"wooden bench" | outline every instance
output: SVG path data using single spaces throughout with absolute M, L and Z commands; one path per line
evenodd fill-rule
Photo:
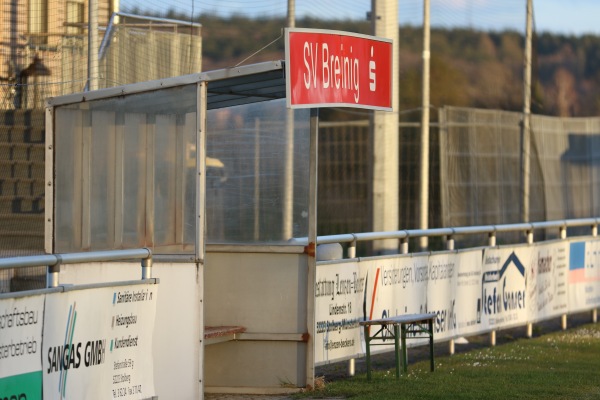
M 238 335 L 245 332 L 247 328 L 240 326 L 204 326 L 204 333 L 205 345 L 209 345 L 229 341 L 236 340 L 237 336 Z
M 366 348 L 367 376 L 368 380 L 371 380 L 371 362 L 370 345 L 387 345 L 386 340 L 393 339 L 395 348 L 396 374 L 398 380 L 400 376 L 399 355 L 399 347 L 401 343 L 403 371 L 407 373 L 407 356 L 406 339 L 410 339 L 429 338 L 430 362 L 430 368 L 433 373 L 434 369 L 433 330 L 433 322 L 436 317 L 436 313 L 427 313 L 423 314 L 410 314 L 380 319 L 364 321 L 360 321 L 359 325 L 363 326 Z M 370 334 L 372 325 L 379 329 L 373 334 Z

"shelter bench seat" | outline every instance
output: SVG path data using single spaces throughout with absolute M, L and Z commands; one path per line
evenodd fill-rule
M 429 338 L 430 362 L 430 368 L 433 373 L 434 369 L 433 328 L 433 322 L 436 317 L 436 313 L 427 313 L 423 314 L 410 314 L 374 320 L 360 321 L 359 325 L 363 326 L 366 348 L 367 378 L 371 380 L 371 362 L 370 345 L 386 345 L 385 340 L 394 339 L 396 367 L 396 376 L 398 379 L 400 375 L 399 358 L 399 340 L 401 341 L 402 361 L 404 373 L 407 373 L 407 356 L 406 339 Z M 379 328 L 374 334 L 370 335 L 371 325 Z M 372 343 L 372 341 L 378 341 L 378 343 Z
M 238 335 L 244 333 L 246 330 L 246 328 L 241 326 L 204 326 L 204 333 L 205 345 L 209 345 L 229 341 L 236 340 Z

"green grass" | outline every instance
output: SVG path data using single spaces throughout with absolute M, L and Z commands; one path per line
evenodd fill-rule
M 321 389 L 299 394 L 298 398 L 306 397 L 315 398 L 339 397 L 357 399 L 509 399 L 600 399 L 600 324 L 588 324 L 571 330 L 552 333 L 532 339 L 521 339 L 505 344 L 436 358 L 436 372 L 430 373 L 428 360 L 409 365 L 408 373 L 396 381 L 394 369 L 374 372 L 371 381 L 367 381 L 365 373 L 352 378 L 326 382 Z

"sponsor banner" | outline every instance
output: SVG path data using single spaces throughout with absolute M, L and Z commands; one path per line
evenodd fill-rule
M 393 48 L 391 40 L 382 38 L 337 31 L 306 29 L 286 29 L 286 85 L 288 106 L 294 108 L 337 106 L 344 106 L 391 111 L 393 87 L 392 80 L 392 66 Z
M 315 351 L 315 362 L 320 363 L 343 358 L 348 356 L 363 353 L 361 330 L 358 323 L 362 319 L 362 311 L 364 302 L 366 277 L 361 276 L 357 262 L 338 265 L 322 265 L 317 268 L 315 294 L 316 326 Z
M 569 261 L 568 273 L 569 291 L 569 311 L 573 312 L 585 310 L 595 307 L 600 306 L 600 240 L 594 239 L 580 241 L 571 241 L 569 244 L 569 253 L 568 257 Z
M 482 285 L 482 258 L 483 250 L 475 250 L 461 251 L 456 254 L 457 262 L 455 294 L 456 302 L 454 306 L 456 315 L 456 335 L 466 335 L 473 334 L 481 330 L 481 308 L 480 301 Z
M 416 313 L 423 313 L 427 311 L 427 288 L 429 273 L 428 256 L 403 256 L 387 259 L 378 259 L 363 261 L 359 264 L 361 271 L 365 270 L 367 296 L 364 308 L 366 319 L 376 319 Z M 393 349 L 393 341 L 390 340 L 390 346 L 381 346 L 380 349 L 385 350 Z M 427 340 L 412 340 L 411 345 L 418 344 Z
M 44 309 L 44 295 L 19 298 L 8 298 L 0 300 L 0 399 L 42 399 L 42 365 L 41 361 L 42 347 L 42 333 Z
M 456 290 L 458 266 L 460 259 L 459 255 L 454 252 L 450 252 L 429 256 L 429 268 L 427 294 L 427 307 L 426 312 L 431 312 L 436 314 L 436 318 L 434 322 L 434 337 L 437 339 L 448 339 L 452 337 L 456 334 L 457 325 L 456 312 L 457 314 L 456 301 Z
M 316 358 L 317 363 L 342 359 L 364 352 L 364 337 L 356 321 L 382 318 L 413 313 L 436 312 L 434 335 L 436 341 L 478 334 L 491 330 L 511 327 L 554 317 L 570 312 L 584 311 L 600 306 L 600 240 L 591 238 L 585 240 L 557 241 L 534 244 L 458 251 L 418 256 L 398 256 L 363 260 L 352 263 L 318 265 L 317 270 L 317 294 L 316 304 L 318 341 Z M 393 349 L 391 340 L 389 346 L 378 347 L 378 351 L 389 351 Z M 327 343 L 336 343 L 335 352 L 332 345 L 328 352 Z M 351 282 L 341 286 L 338 282 Z
M 142 399 L 154 396 L 152 346 L 158 286 L 150 284 L 99 288 L 48 294 L 46 300 L 46 310 L 43 334 L 44 340 L 42 352 L 43 372 L 43 398 L 102 399 L 112 398 L 129 399 Z
M 509 248 L 489 248 L 484 250 L 482 275 L 480 296 L 477 305 L 481 315 L 481 326 L 482 330 L 506 327 L 527 322 L 527 277 L 526 266 L 530 264 L 532 247 L 511 247 Z
M 566 313 L 568 310 L 568 265 L 569 243 L 562 241 L 558 241 L 554 243 L 539 244 L 533 245 L 529 267 L 527 270 L 527 299 L 528 321 L 531 322 L 556 316 Z

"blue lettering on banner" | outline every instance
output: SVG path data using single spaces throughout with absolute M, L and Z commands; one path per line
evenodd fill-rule
M 484 315 L 494 315 L 509 311 L 513 311 L 520 310 L 525 308 L 525 290 L 526 282 L 525 280 L 523 290 L 512 291 L 507 289 L 507 278 L 505 275 L 509 267 L 513 266 L 524 279 L 525 277 L 525 268 L 514 252 L 512 252 L 505 262 L 500 270 L 485 272 L 482 277 L 482 296 L 478 301 L 478 315 L 481 309 Z M 499 257 L 487 257 L 484 263 L 491 263 L 499 261 Z M 501 291 L 498 290 L 497 282 L 501 282 Z M 490 288 L 490 283 L 494 286 Z

